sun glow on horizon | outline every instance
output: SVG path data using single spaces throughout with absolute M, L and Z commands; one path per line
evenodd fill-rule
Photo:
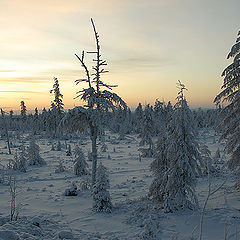
M 156 99 L 170 101 L 174 104 L 177 93 L 176 84 L 179 78 L 189 90 L 187 94 L 188 103 L 192 107 L 214 107 L 213 99 L 220 90 L 222 80 L 220 76 L 221 72 L 227 64 L 226 56 L 235 39 L 238 28 L 239 16 L 237 10 L 240 4 L 237 0 L 233 0 L 219 5 L 217 0 L 207 1 L 180 2 L 176 0 L 144 1 L 134 0 L 130 1 L 126 0 L 121 1 L 113 0 L 93 1 L 73 0 L 66 1 L 60 0 L 44 0 L 40 2 L 23 0 L 15 0 L 11 1 L 3 0 L 0 4 L 0 26 L 1 30 L 0 43 L 0 108 L 18 110 L 21 100 L 25 101 L 28 109 L 50 107 L 52 97 L 49 92 L 53 84 L 53 77 L 58 77 L 65 107 L 70 108 L 82 104 L 79 99 L 74 99 L 77 91 L 81 90 L 82 86 L 76 86 L 73 81 L 84 76 L 84 72 L 74 54 L 83 51 L 92 51 L 95 47 L 93 34 L 89 18 L 94 18 L 100 37 L 100 42 L 103 58 L 107 60 L 109 73 L 102 77 L 109 83 L 117 84 L 118 88 L 114 89 L 126 102 L 131 109 L 135 108 L 139 102 L 143 104 L 154 104 Z M 86 60 L 90 69 L 93 63 L 91 56 L 86 56 Z M 228 7 L 228 13 L 224 10 Z

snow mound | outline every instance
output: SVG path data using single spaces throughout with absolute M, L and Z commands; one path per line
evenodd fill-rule
M 0 240 L 20 240 L 20 238 L 18 234 L 13 232 L 14 231 L 4 230 L 0 229 Z
M 35 217 L 31 218 L 23 217 L 16 221 L 9 221 L 5 223 L 1 226 L 0 233 L 0 240 L 50 240 L 54 239 L 57 235 L 57 231 L 61 230 L 60 229 L 60 226 L 55 222 L 51 220 L 45 219 L 42 217 Z

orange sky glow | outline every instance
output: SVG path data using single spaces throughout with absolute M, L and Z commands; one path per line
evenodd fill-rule
M 170 101 L 174 104 L 177 93 L 176 84 L 179 78 L 188 88 L 186 95 L 190 107 L 214 107 L 213 99 L 220 90 L 222 83 L 221 72 L 230 63 L 226 59 L 226 55 L 235 41 L 239 26 L 239 14 L 240 2 L 236 0 L 223 1 L 215 0 L 210 1 L 206 0 L 199 1 L 195 0 L 121 0 L 90 0 L 86 1 L 80 0 L 44 0 L 40 1 L 20 0 L 0 0 L 0 107 L 6 110 L 20 110 L 20 101 L 24 100 L 28 109 L 49 107 L 53 98 L 49 92 L 52 88 L 54 76 L 59 79 L 60 87 L 66 109 L 82 104 L 79 99 L 74 99 L 77 91 L 81 90 L 81 85 L 76 86 L 74 80 L 84 77 L 84 72 L 74 53 L 81 54 L 81 50 L 92 51 L 95 47 L 90 18 L 94 19 L 99 34 L 103 59 L 107 59 L 109 72 L 102 77 L 107 83 L 119 85 L 114 91 L 120 95 L 132 109 L 140 102 L 144 104 L 153 104 L 156 99 Z M 87 56 L 87 62 L 90 69 L 92 65 L 92 56 Z

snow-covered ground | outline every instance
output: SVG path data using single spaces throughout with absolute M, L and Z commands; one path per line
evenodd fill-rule
M 106 133 L 105 140 L 108 147 L 107 152 L 99 152 L 99 160 L 108 168 L 110 177 L 110 190 L 113 206 L 113 213 L 97 213 L 92 211 L 92 199 L 90 190 L 81 189 L 82 182 L 90 182 L 90 177 L 78 177 L 74 175 L 73 170 L 74 156 L 66 156 L 65 142 L 61 141 L 63 147 L 61 151 L 51 151 L 52 143 L 58 144 L 56 140 L 41 138 L 35 138 L 41 149 L 40 154 L 48 164 L 41 167 L 29 166 L 26 173 L 17 173 L 17 203 L 21 204 L 20 212 L 18 221 L 9 222 L 10 204 L 9 186 L 5 183 L 0 185 L 0 239 L 106 239 L 149 239 L 184 240 L 198 236 L 201 209 L 193 211 L 180 211 L 173 213 L 164 213 L 160 205 L 151 201 L 147 198 L 148 188 L 153 178 L 149 168 L 152 158 L 139 158 L 139 139 L 135 136 L 127 136 L 125 140 L 119 140 L 117 135 Z M 203 239 L 213 240 L 226 239 L 240 239 L 235 236 L 236 231 L 240 231 L 240 194 L 232 188 L 235 180 L 224 164 L 227 157 L 223 153 L 224 144 L 218 142 L 219 136 L 211 129 L 200 130 L 199 141 L 207 145 L 213 156 L 219 147 L 222 158 L 217 163 L 218 172 L 211 177 L 212 189 L 216 188 L 227 178 L 225 185 L 209 199 L 203 221 Z M 199 200 L 200 207 L 202 207 L 208 191 L 208 177 L 200 178 L 196 189 Z M 68 140 L 66 144 L 71 144 L 72 150 L 75 144 L 80 144 L 86 156 L 91 147 L 89 138 L 83 137 L 79 139 Z M 0 163 L 5 164 L 14 157 L 7 154 L 6 144 L 2 138 L 0 144 Z M 74 181 L 79 188 L 77 196 L 64 196 L 64 190 L 71 186 Z M 21 140 L 27 147 L 29 143 L 28 135 L 24 135 L 21 139 L 14 139 L 13 153 L 19 149 Z M 63 161 L 66 171 L 59 173 L 55 173 L 59 160 Z M 88 161 L 90 168 L 92 162 Z M 227 238 L 223 238 L 227 234 Z

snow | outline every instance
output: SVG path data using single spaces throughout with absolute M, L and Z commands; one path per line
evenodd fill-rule
M 74 176 L 74 156 L 67 156 L 64 141 L 61 140 L 62 146 L 62 151 L 51 151 L 52 143 L 56 144 L 58 140 L 36 137 L 36 142 L 40 148 L 40 154 L 47 164 L 42 166 L 29 166 L 26 173 L 17 172 L 17 203 L 21 203 L 20 213 L 17 221 L 8 222 L 10 210 L 10 195 L 6 177 L 4 183 L 0 183 L 0 239 L 42 239 L 46 240 L 51 239 L 156 239 L 170 240 L 174 239 L 183 240 L 190 239 L 191 235 L 198 237 L 201 209 L 193 210 L 183 210 L 171 213 L 164 213 L 161 204 L 152 201 L 147 198 L 148 190 L 153 178 L 149 167 L 153 158 L 143 158 L 139 161 L 139 139 L 137 135 L 125 136 L 124 140 L 118 140 L 118 135 L 106 132 L 105 144 L 108 146 L 106 152 L 99 152 L 99 159 L 109 171 L 110 183 L 110 194 L 113 208 L 111 213 L 97 213 L 92 210 L 92 197 L 88 185 L 91 180 L 88 176 Z M 227 178 L 224 186 L 212 196 L 208 202 L 203 221 L 203 239 L 219 240 L 224 238 L 225 231 L 229 230 L 228 240 L 239 229 L 240 219 L 240 195 L 232 187 L 236 179 L 225 166 L 228 156 L 223 154 L 224 143 L 218 143 L 219 136 L 214 130 L 205 128 L 199 132 L 199 141 L 206 145 L 211 152 L 213 157 L 219 147 L 221 159 L 215 164 L 220 171 L 211 177 L 213 191 Z M 198 183 L 196 187 L 196 193 L 199 199 L 200 208 L 203 206 L 208 190 L 208 181 L 206 175 L 202 178 L 198 178 Z M 80 144 L 86 156 L 91 148 L 91 140 L 86 138 L 68 140 L 67 143 L 73 150 L 75 145 Z M 8 155 L 5 141 L 0 138 L 0 158 L 1 164 L 6 165 L 14 155 Z M 13 153 L 20 148 L 22 140 L 25 146 L 29 146 L 30 138 L 27 134 L 16 140 L 13 149 Z M 64 192 L 74 182 L 77 187 L 78 196 L 65 196 Z M 65 168 L 63 172 L 55 172 L 60 160 Z M 90 167 L 92 162 L 87 160 Z

